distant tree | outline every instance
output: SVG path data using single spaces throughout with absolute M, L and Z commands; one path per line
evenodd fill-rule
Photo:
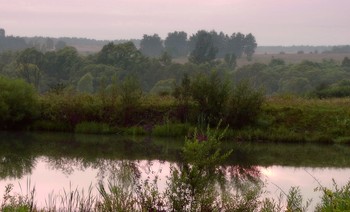
M 245 36 L 244 43 L 244 52 L 247 56 L 248 60 L 251 60 L 256 48 L 257 48 L 257 44 L 254 36 L 250 33 L 249 34 Z
M 228 41 L 228 51 L 234 54 L 239 58 L 243 55 L 245 46 L 245 35 L 239 32 L 231 35 Z
M 88 73 L 84 75 L 79 81 L 77 85 L 77 90 L 82 93 L 92 93 L 94 92 L 93 83 L 93 79 L 94 79 L 92 75 L 90 74 L 92 73 Z
M 10 36 L 6 36 L 8 37 L 4 37 L 0 38 L 0 52 L 9 51 L 9 50 L 13 51 L 22 50 L 26 48 L 28 48 L 28 46 L 26 42 L 23 38 Z
M 350 59 L 347 57 L 345 57 L 342 62 L 342 67 L 345 68 L 350 68 Z
M 285 61 L 283 59 L 277 58 L 278 59 L 273 58 L 269 63 L 269 66 L 274 67 L 272 66 L 276 66 L 285 65 Z
M 5 38 L 5 30 L 1 28 L 0 29 L 0 39 L 3 38 Z
M 45 47 L 46 51 L 50 51 L 54 49 L 54 43 L 53 39 L 49 38 L 47 38 L 45 42 Z
M 227 66 L 228 67 L 232 69 L 235 69 L 237 65 L 237 58 L 235 54 L 231 54 L 227 53 L 224 58 L 225 63 Z
M 187 33 L 182 31 L 181 32 L 175 31 L 176 32 L 168 33 L 168 35 L 164 42 L 165 48 L 165 49 L 172 57 L 176 57 L 187 56 L 188 50 Z
M 213 38 L 211 34 L 204 30 L 200 30 L 202 31 L 198 31 L 194 36 L 193 34 L 190 38 L 190 43 L 194 46 L 193 50 L 190 55 L 190 59 L 189 57 L 190 62 L 198 64 L 207 62 L 211 62 L 216 59 L 217 49 L 214 45 L 214 43 Z
M 26 49 L 19 54 L 16 60 L 17 63 L 20 64 L 33 64 L 37 65 L 40 69 L 43 64 L 44 57 L 43 53 L 42 53 L 34 48 L 30 48 Z
M 163 52 L 160 57 L 159 60 L 160 61 L 162 65 L 170 65 L 172 61 L 172 57 L 171 56 L 168 52 Z
M 18 76 L 22 78 L 28 82 L 28 83 L 33 84 L 38 91 L 42 74 L 42 72 L 41 68 L 42 68 L 44 56 L 42 53 L 37 50 L 33 48 L 30 48 L 25 50 L 20 53 L 16 60 L 17 64 L 17 70 Z
M 167 79 L 165 80 L 159 80 L 153 87 L 150 91 L 151 94 L 162 95 L 167 95 L 171 93 L 173 89 L 175 83 L 175 79 Z
M 227 35 L 222 32 L 218 33 L 215 31 L 211 31 L 210 33 L 212 36 L 214 45 L 217 49 L 218 50 L 217 55 L 217 57 L 222 58 L 224 58 L 226 54 L 234 53 L 228 48 L 228 46 L 229 36 Z
M 139 50 L 138 51 L 133 42 L 128 42 L 119 44 L 109 43 L 103 47 L 101 51 L 97 54 L 97 64 L 113 65 L 119 68 L 126 70 L 132 69 L 139 64 L 144 60 L 144 58 Z
M 161 39 L 158 34 L 153 34 L 155 35 L 144 35 L 142 40 L 141 41 L 140 46 L 140 50 L 142 53 L 143 54 L 150 57 L 156 57 L 160 56 L 163 50 L 162 40 Z
M 19 77 L 23 79 L 28 83 L 33 85 L 38 91 L 42 74 L 40 70 L 37 65 L 28 63 L 26 64 L 21 64 L 17 66 L 17 72 Z
M 82 60 L 79 55 L 77 51 L 74 47 L 65 47 L 65 48 L 58 50 L 53 56 L 54 61 L 51 62 L 50 67 L 54 69 L 51 72 L 56 80 L 61 81 L 65 81 L 69 80 L 72 75 L 74 75 L 74 72 L 78 71 L 80 68 L 82 64 Z M 52 54 L 47 54 L 50 55 Z
M 67 45 L 64 41 L 60 40 L 55 44 L 55 49 L 58 50 L 60 50 L 67 46 Z

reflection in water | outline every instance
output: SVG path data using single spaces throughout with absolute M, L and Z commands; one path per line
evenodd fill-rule
M 26 157 L 22 155 L 12 154 L 6 154 L 1 156 L 0 157 L 0 179 L 12 178 L 16 179 L 20 178 L 24 175 L 30 174 L 32 170 L 35 166 L 35 159 L 31 157 Z
M 49 194 L 62 194 L 70 188 L 87 191 L 91 185 L 93 194 L 99 194 L 98 186 L 101 182 L 108 188 L 108 181 L 114 185 L 132 186 L 142 185 L 147 179 L 150 183 L 157 177 L 157 185 L 160 192 L 166 191 L 168 185 L 167 182 L 171 173 L 171 167 L 181 167 L 180 163 L 155 160 L 110 160 L 102 159 L 98 161 L 98 165 L 94 163 L 94 167 L 81 164 L 78 160 L 72 159 L 59 160 L 68 164 L 71 166 L 56 166 L 58 163 L 52 163 L 53 160 L 46 157 L 36 158 L 35 166 L 30 174 L 23 175 L 22 179 L 4 179 L 0 181 L 0 194 L 2 197 L 5 186 L 9 183 L 14 184 L 16 192 L 22 193 L 18 185 L 25 187 L 28 177 L 36 190 L 36 197 L 38 206 L 45 206 Z M 278 166 L 263 167 L 259 166 L 249 167 L 241 167 L 235 166 L 224 166 L 220 168 L 228 179 L 231 179 L 232 189 L 243 189 L 247 187 L 247 182 L 253 179 L 254 185 L 260 186 L 263 181 L 269 197 L 277 198 L 282 193 L 281 188 L 286 194 L 291 186 L 300 186 L 304 197 L 313 199 L 313 204 L 317 203 L 321 193 L 314 192 L 314 188 L 319 186 L 313 177 L 317 178 L 324 186 L 331 186 L 332 182 L 329 176 L 333 176 L 339 185 L 344 185 L 349 179 L 350 173 L 350 169 L 299 168 Z M 67 172 L 66 168 L 73 171 Z
M 94 194 L 98 194 L 98 186 L 100 182 L 107 186 L 107 182 L 118 183 L 114 180 L 131 185 L 139 185 L 147 181 L 157 180 L 157 185 L 160 191 L 166 191 L 171 171 L 175 169 L 182 173 L 184 166 L 180 161 L 179 157 L 183 142 L 174 140 L 151 140 L 142 138 L 133 140 L 114 136 L 79 136 L 81 135 L 44 133 L 36 134 L 22 134 L 0 133 L 0 193 L 8 183 L 25 185 L 29 177 L 37 192 L 38 205 L 44 205 L 48 195 L 53 191 L 59 193 L 70 185 L 87 190 L 92 185 Z M 349 146 L 303 144 L 299 145 L 265 144 L 241 144 L 226 144 L 234 150 L 228 163 L 219 167 L 219 171 L 231 182 L 235 189 L 243 188 L 248 181 L 258 186 L 263 182 L 272 196 L 278 196 L 282 188 L 285 193 L 292 186 L 300 186 L 306 197 L 317 199 L 319 195 L 312 190 L 318 186 L 313 176 L 326 186 L 330 186 L 332 177 L 341 185 L 349 180 L 350 172 L 350 162 L 348 158 L 350 151 Z M 342 167 L 337 169 L 328 167 Z

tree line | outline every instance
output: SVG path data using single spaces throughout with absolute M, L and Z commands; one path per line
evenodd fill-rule
M 140 44 L 140 49 L 143 54 L 154 57 L 156 56 L 160 56 L 162 52 L 166 52 L 173 57 L 185 57 L 189 55 L 191 60 L 198 63 L 205 61 L 209 61 L 217 57 L 222 58 L 229 54 L 238 57 L 245 55 L 249 58 L 251 58 L 255 51 L 257 45 L 255 37 L 250 33 L 246 35 L 239 32 L 229 35 L 222 32 L 199 30 L 197 33 L 190 36 L 184 31 L 177 31 L 169 33 L 163 42 L 158 34 L 150 35 L 144 35 Z

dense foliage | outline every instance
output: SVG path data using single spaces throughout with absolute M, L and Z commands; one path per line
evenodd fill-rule
M 34 119 L 38 113 L 38 102 L 37 95 L 33 87 L 22 80 L 14 80 L 0 76 L 0 124 L 2 129 L 7 129 L 23 127 L 30 121 Z

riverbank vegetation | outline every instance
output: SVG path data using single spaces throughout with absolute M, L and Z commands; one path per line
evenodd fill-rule
M 265 97 L 261 91 L 252 89 L 246 81 L 234 86 L 219 78 L 215 71 L 211 75 L 200 75 L 196 78 L 184 78 L 179 86 L 175 87 L 173 95 L 144 95 L 133 78 L 123 82 L 120 89 L 116 87 L 115 93 L 99 93 L 95 94 L 81 93 L 71 90 L 52 91 L 41 95 L 36 94 L 34 88 L 20 80 L 12 80 L 2 77 L 1 82 L 3 90 L 1 97 L 2 129 L 8 129 L 58 131 L 105 134 L 124 134 L 162 136 L 183 136 L 191 134 L 195 125 L 204 128 L 208 125 L 214 125 L 221 120 L 224 126 L 229 126 L 226 138 L 237 141 L 280 142 L 302 142 L 347 143 L 350 139 L 348 128 L 350 124 L 349 98 L 330 98 L 324 99 L 300 97 L 295 95 L 278 95 Z

